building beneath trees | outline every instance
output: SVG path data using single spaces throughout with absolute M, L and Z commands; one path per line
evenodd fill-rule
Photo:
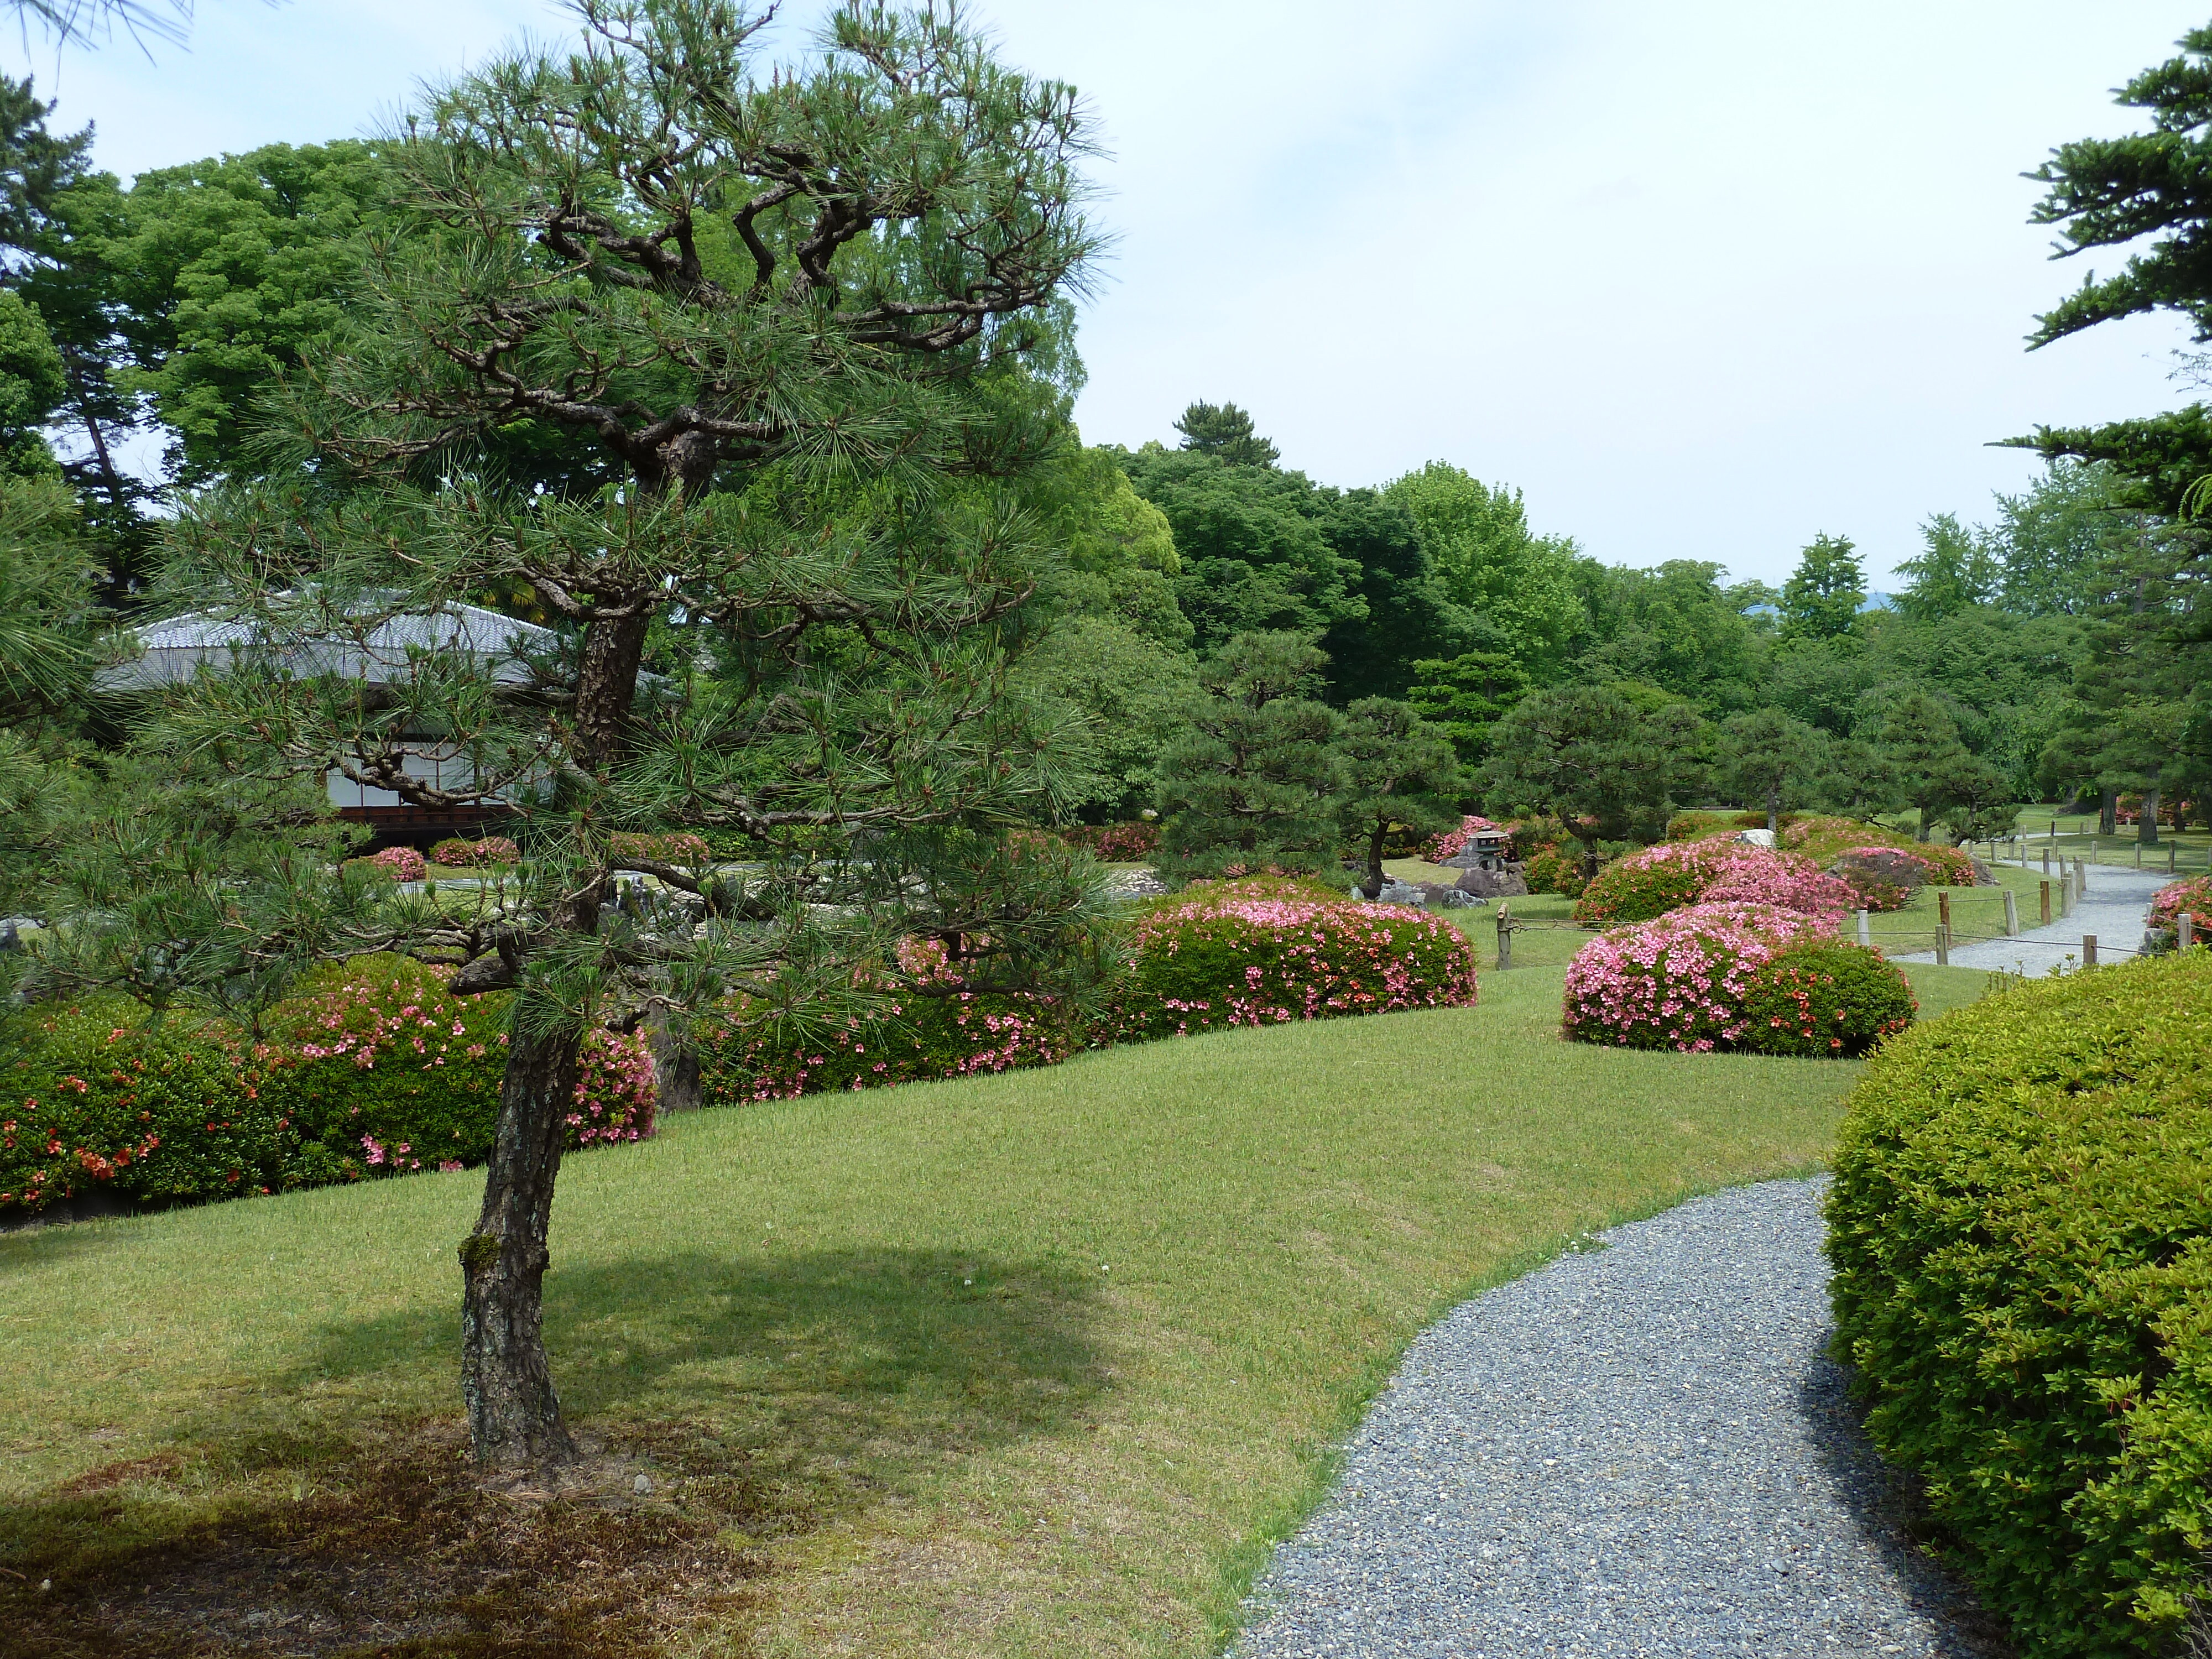
M 465 655 L 472 672 L 502 690 L 517 694 L 542 683 L 535 665 L 551 659 L 559 643 L 554 631 L 477 605 L 452 602 L 430 611 L 365 614 L 362 627 L 307 640 L 259 641 L 251 621 L 199 611 L 131 630 L 137 654 L 96 676 L 94 690 L 103 696 L 131 701 L 149 697 L 208 672 L 226 673 L 241 661 L 270 656 L 294 678 L 331 677 L 359 682 L 370 702 L 396 701 L 395 691 L 434 656 Z M 334 766 L 325 775 L 328 797 L 340 818 L 374 827 L 381 841 L 420 843 L 448 835 L 477 833 L 509 810 L 495 804 L 443 807 L 411 805 L 393 791 L 363 783 Z M 452 793 L 471 793 L 476 784 L 475 769 L 459 746 L 427 730 L 400 732 L 404 775 Z M 511 787 L 498 793 L 510 801 L 519 792 Z

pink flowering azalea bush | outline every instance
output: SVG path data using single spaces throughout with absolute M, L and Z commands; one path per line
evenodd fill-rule
M 1473 1006 L 1477 998 L 1475 949 L 1457 928 L 1419 910 L 1326 897 L 1293 881 L 1259 878 L 1201 884 L 1146 906 L 1134 927 L 1128 977 L 1102 1034 L 1110 1040 L 1146 1040 L 1236 1025 L 1258 1025 L 1422 1007 Z
M 41 1211 L 54 1201 L 102 1191 L 135 1207 L 214 1200 L 479 1163 L 491 1147 L 504 1055 L 505 997 L 451 998 L 442 973 L 396 957 L 367 958 L 312 976 L 301 995 L 271 1012 L 268 1041 L 254 1045 L 233 1026 L 174 1012 L 151 1027 L 137 1006 L 115 997 L 20 1015 L 0 1027 L 0 1214 Z M 587 1043 L 566 1142 L 574 1149 L 638 1139 L 651 1133 L 656 1095 L 651 1056 L 641 1037 L 595 1035 Z
M 422 854 L 413 848 L 402 846 L 384 848 L 364 860 L 368 866 L 398 883 L 422 879 L 427 872 L 427 863 Z
M 507 1047 L 505 994 L 457 998 L 446 988 L 449 972 L 390 956 L 362 958 L 325 972 L 272 1023 L 278 1038 L 259 1054 L 270 1091 L 282 1101 L 307 1148 L 302 1154 L 325 1180 L 350 1179 L 482 1162 L 492 1146 Z M 565 1142 L 571 1149 L 639 1139 L 652 1133 L 656 1096 L 651 1054 L 641 1033 L 619 1036 L 596 1030 L 586 1036 Z
M 1603 926 L 1648 921 L 1684 906 L 1703 902 L 1751 904 L 1832 919 L 1857 907 L 1850 884 L 1823 872 L 1811 860 L 1724 838 L 1698 842 L 1662 843 L 1621 858 L 1599 872 L 1579 898 L 1574 915 L 1577 921 Z
M 2181 878 L 2160 887 L 2154 896 L 2148 914 L 2148 926 L 2154 930 L 2170 933 L 2178 932 L 2179 916 L 2185 912 L 2192 917 L 2192 929 L 2198 942 L 2212 945 L 2212 875 Z
M 771 1029 L 762 1009 L 735 1002 L 716 1020 L 706 1022 L 701 1044 L 702 1097 L 714 1104 L 781 1098 L 827 1091 L 854 1091 L 1059 1063 L 1085 1044 L 1088 1034 L 1064 1003 L 1050 996 L 975 991 L 937 940 L 908 939 L 897 946 L 897 973 L 884 975 L 888 995 L 879 1012 L 865 1018 L 852 1016 L 814 1033 Z
M 1979 879 L 1971 851 L 1914 841 L 1908 836 L 1856 819 L 1813 815 L 1790 823 L 1780 834 L 1779 843 L 1784 849 L 1799 853 L 1822 865 L 1832 865 L 1838 858 L 1872 853 L 1905 853 L 1929 872 L 1925 879 L 1931 884 L 1972 888 Z
M 461 838 L 448 838 L 434 843 L 430 851 L 430 860 L 441 867 L 458 868 L 514 864 L 520 859 L 519 845 L 508 836 L 492 836 L 472 841 Z
M 150 1030 L 136 1006 L 110 998 L 88 1006 L 42 1009 L 12 1021 L 4 1059 L 0 1059 L 0 1218 L 42 1212 L 56 1202 L 100 1192 L 132 1205 L 152 1206 L 270 1191 L 298 1183 L 297 1141 L 279 1105 L 256 1087 L 242 1048 L 222 1029 L 207 1030 L 175 1017 Z
M 1612 929 L 1583 947 L 1569 967 L 1563 1015 L 1563 1032 L 1575 1041 L 1689 1052 L 1733 1050 L 1838 1058 L 1857 1054 L 1910 1023 L 1917 1007 L 1903 975 L 1875 951 L 1838 940 L 1828 919 L 1777 907 L 1744 902 L 1717 902 L 1682 907 L 1652 920 Z
M 1421 856 L 1429 862 L 1440 863 L 1463 852 L 1477 834 L 1498 833 L 1503 827 L 1486 818 L 1477 815 L 1467 815 L 1455 829 L 1445 831 L 1429 841 L 1422 848 Z

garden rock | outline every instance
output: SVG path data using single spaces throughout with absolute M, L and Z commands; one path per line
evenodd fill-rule
M 1764 829 L 1747 829 L 1740 832 L 1735 838 L 1738 842 L 1771 850 L 1776 845 L 1776 836 L 1774 831 Z
M 1401 880 L 1393 879 L 1385 883 L 1374 902 L 1424 907 L 1428 903 L 1427 896 L 1423 888 Z
M 1455 884 L 1455 890 L 1474 901 L 1523 896 L 1529 892 L 1525 878 L 1518 868 L 1510 866 L 1504 869 L 1465 868 Z
M 1925 885 L 1928 867 L 1912 854 L 1901 850 L 1881 849 L 1849 854 L 1838 858 L 1831 869 L 1839 875 L 1854 869 L 1866 872 L 1910 890 Z
M 1433 883 L 1424 883 L 1419 884 L 1427 908 L 1460 908 L 1480 902 L 1457 888 Z

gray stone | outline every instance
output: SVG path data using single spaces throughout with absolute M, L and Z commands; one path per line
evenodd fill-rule
M 1427 903 L 1427 896 L 1423 888 L 1393 878 L 1383 884 L 1376 902 L 1385 903 L 1423 907 Z
M 1524 877 L 1517 868 L 1510 867 L 1499 870 L 1465 869 L 1455 884 L 1456 890 L 1476 899 L 1507 898 L 1526 896 L 1528 890 Z

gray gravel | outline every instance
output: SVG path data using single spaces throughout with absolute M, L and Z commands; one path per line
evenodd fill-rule
M 1237 1659 L 1354 1656 L 1516 1659 L 1527 1656 L 1989 1655 L 2002 1653 L 1972 1601 L 1901 1534 L 1911 1504 L 1860 1434 L 1838 1369 L 1822 1352 L 1830 1326 L 1816 1181 L 1733 1189 L 1601 1236 L 1607 1248 L 1574 1255 L 1463 1305 L 1420 1337 L 1352 1442 L 1337 1492 L 1276 1559 L 1249 1603 Z
M 2087 885 L 2071 915 L 2045 927 L 2027 926 L 2019 938 L 1994 939 L 1954 947 L 1950 953 L 1950 965 L 2005 970 L 2033 978 L 2070 969 L 2081 961 L 2085 934 L 2098 938 L 2100 963 L 2108 965 L 2130 960 L 2142 944 L 2148 906 L 2157 890 L 2173 878 L 2162 872 L 2094 866 L 2088 867 Z M 1893 961 L 1932 964 L 1933 951 L 1895 955 Z M 2019 904 L 2024 923 L 2036 902 L 2024 896 Z

